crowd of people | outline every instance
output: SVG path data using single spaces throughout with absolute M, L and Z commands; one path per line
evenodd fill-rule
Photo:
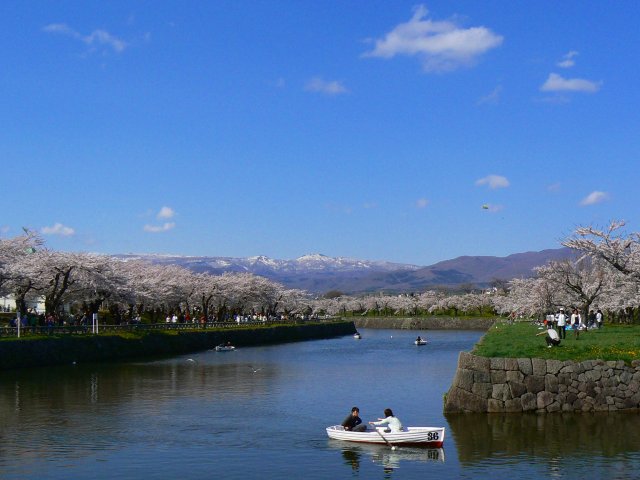
M 567 329 L 572 330 L 576 339 L 579 339 L 580 330 L 592 329 L 596 328 L 599 329 L 603 327 L 604 317 L 602 312 L 599 308 L 598 311 L 590 310 L 585 322 L 580 312 L 577 308 L 572 309 L 571 314 L 565 313 L 565 308 L 561 308 L 555 313 L 548 313 L 545 317 L 544 323 L 546 327 L 546 331 L 537 334 L 542 335 L 546 334 L 546 341 L 549 348 L 559 345 L 562 339 L 566 339 L 566 333 Z

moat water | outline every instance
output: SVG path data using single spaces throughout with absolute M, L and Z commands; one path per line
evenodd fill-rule
M 208 351 L 168 359 L 105 365 L 76 365 L 0 373 L 0 478 L 90 479 L 95 478 L 149 479 L 262 478 L 452 478 L 475 479 L 553 478 L 632 479 L 640 476 L 640 414 L 476 415 L 443 416 L 442 399 L 453 378 L 459 351 L 471 349 L 483 332 L 440 331 L 362 330 L 362 341 L 350 337 L 250 348 L 224 353 Z M 405 425 L 445 426 L 447 431 L 443 450 L 362 446 L 327 439 L 324 428 L 340 422 L 356 404 L 364 420 L 375 420 L 389 406 Z M 412 342 L 418 334 L 428 338 L 429 345 L 417 348 Z

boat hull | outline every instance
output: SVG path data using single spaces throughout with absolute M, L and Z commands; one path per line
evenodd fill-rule
M 361 443 L 380 444 L 387 444 L 397 446 L 415 446 L 431 448 L 441 448 L 444 441 L 445 431 L 445 427 L 408 427 L 400 432 L 385 432 L 385 427 L 378 427 L 374 430 L 369 430 L 365 432 L 355 432 L 346 430 L 340 425 L 325 428 L 330 439 Z
M 414 344 L 418 346 L 422 346 L 427 345 L 427 341 L 424 340 L 420 341 L 416 341 L 418 340 L 414 341 Z
M 227 352 L 234 351 L 236 347 L 232 346 L 216 346 L 215 349 L 215 351 L 220 352 Z

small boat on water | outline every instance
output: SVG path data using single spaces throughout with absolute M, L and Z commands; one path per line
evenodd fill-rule
M 215 347 L 215 351 L 220 352 L 225 352 L 234 351 L 235 349 L 235 347 L 231 345 L 226 345 L 222 344 Z
M 415 339 L 414 344 L 418 346 L 422 346 L 427 345 L 427 340 L 423 339 L 419 339 L 421 340 L 416 340 Z
M 377 444 L 384 444 L 392 446 L 416 446 L 434 448 L 441 448 L 444 441 L 445 431 L 445 427 L 405 427 L 401 432 L 386 432 L 384 427 L 377 427 L 364 432 L 357 432 L 346 430 L 340 425 L 336 425 L 325 428 L 329 438 L 346 441 L 353 442 Z
M 353 335 L 354 339 L 361 339 L 362 337 L 360 333 L 358 332 L 357 332 Z

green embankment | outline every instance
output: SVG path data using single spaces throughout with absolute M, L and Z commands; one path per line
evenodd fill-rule
M 319 323 L 294 325 L 284 325 L 215 329 L 204 331 L 147 331 L 93 335 L 65 335 L 46 337 L 4 338 L 0 342 L 0 370 L 18 368 L 68 364 L 75 362 L 90 363 L 177 355 L 206 350 L 222 343 L 230 342 L 239 347 L 281 343 L 328 338 L 352 334 L 356 331 L 353 322 L 343 322 Z
M 533 358 L 580 361 L 596 359 L 606 360 L 623 360 L 627 363 L 640 358 L 640 326 L 632 325 L 607 325 L 599 330 L 581 331 L 577 340 L 573 331 L 569 330 L 559 346 L 551 348 L 547 348 L 544 335 L 536 336 L 538 333 L 546 331 L 529 323 L 522 323 L 510 324 L 499 323 L 487 331 L 471 353 L 475 355 L 486 357 L 521 358 Z

